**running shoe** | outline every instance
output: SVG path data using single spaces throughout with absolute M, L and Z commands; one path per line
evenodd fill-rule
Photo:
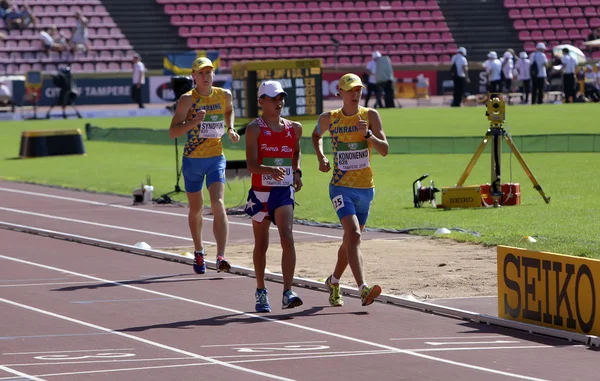
M 204 260 L 205 254 L 204 252 L 194 252 L 194 257 L 193 268 L 196 274 L 204 274 L 206 271 L 206 264 Z
M 361 296 L 362 306 L 367 306 L 373 303 L 375 299 L 376 298 L 381 294 L 382 290 L 380 286 L 379 285 L 375 285 L 371 287 L 365 286 L 362 291 Z
M 282 309 L 288 309 L 298 307 L 302 305 L 303 303 L 299 296 L 294 292 L 292 290 L 288 290 L 284 292 L 282 300 Z
M 331 283 L 331 275 L 326 279 L 325 284 L 329 291 L 329 304 L 334 307 L 337 307 L 345 305 L 344 304 L 343 298 L 340 291 L 340 285 Z
M 224 271 L 226 272 L 230 270 L 231 266 L 227 260 L 222 256 L 218 255 L 216 261 L 216 266 L 217 272 L 221 272 Z
M 256 303 L 255 308 L 256 312 L 261 312 L 265 313 L 267 312 L 271 312 L 271 307 L 269 303 L 268 297 L 268 293 L 266 289 L 257 289 L 255 293 Z

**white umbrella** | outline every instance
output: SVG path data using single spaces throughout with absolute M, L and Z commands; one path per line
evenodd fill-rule
M 553 48 L 553 55 L 561 59 L 563 55 L 562 50 L 563 48 L 567 48 L 572 56 L 577 59 L 577 65 L 586 63 L 586 57 L 584 53 L 578 48 L 572 45 L 568 44 L 564 44 L 562 45 L 558 45 Z

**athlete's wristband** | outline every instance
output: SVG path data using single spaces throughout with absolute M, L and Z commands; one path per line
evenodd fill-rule
M 364 136 L 366 140 L 367 139 L 368 139 L 372 137 L 373 135 L 372 131 L 370 130 L 368 130 L 366 135 Z
M 296 169 L 294 172 L 294 174 L 299 174 L 299 177 L 302 178 L 302 173 L 301 169 Z

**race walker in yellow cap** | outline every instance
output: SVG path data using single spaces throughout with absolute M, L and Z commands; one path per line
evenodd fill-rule
M 217 246 L 216 259 L 217 272 L 230 270 L 230 265 L 225 258 L 225 251 L 228 235 L 228 221 L 224 204 L 224 190 L 226 159 L 224 155 L 221 138 L 226 132 L 233 143 L 239 142 L 240 137 L 234 128 L 234 113 L 232 95 L 229 90 L 213 86 L 214 74 L 213 62 L 205 57 L 199 57 L 192 63 L 192 74 L 195 84 L 195 88 L 181 96 L 171 122 L 169 134 L 172 139 L 187 134 L 187 142 L 184 148 L 182 163 L 182 173 L 189 205 L 189 227 L 195 247 L 194 271 L 199 274 L 205 274 L 206 266 L 204 261 L 205 253 L 202 237 L 203 184 L 205 180 L 210 199 L 211 209 L 214 217 L 213 230 Z
M 324 281 L 330 292 L 329 300 L 330 306 L 342 306 L 343 302 L 339 284 L 341 277 L 349 264 L 359 289 L 363 306 L 370 305 L 382 291 L 379 285 L 368 286 L 364 277 L 362 255 L 360 249 L 361 235 L 366 223 L 374 196 L 374 186 L 371 162 L 372 148 L 384 157 L 388 154 L 389 146 L 383 130 L 380 114 L 374 109 L 361 107 L 360 103 L 364 85 L 357 75 L 348 72 L 340 78 L 337 89 L 343 101 L 342 108 L 321 114 L 312 135 L 312 142 L 319 161 L 319 171 L 328 172 L 332 169 L 329 161 L 323 151 L 323 135 L 329 131 L 333 149 L 333 175 L 329 185 L 329 196 L 344 230 L 344 239 L 338 251 L 337 261 L 333 273 Z

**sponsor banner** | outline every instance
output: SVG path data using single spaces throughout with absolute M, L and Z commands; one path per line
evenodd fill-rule
M 431 95 L 435 95 L 438 94 L 437 86 L 438 80 L 438 73 L 435 71 L 395 71 L 394 75 L 396 79 L 396 85 L 397 97 L 408 98 L 414 98 L 415 94 L 415 89 L 417 81 L 417 77 L 421 74 L 429 80 Z M 335 97 L 336 89 L 338 84 L 339 78 L 348 72 L 333 72 L 323 71 L 322 76 L 322 86 L 323 98 L 326 99 Z M 356 72 L 356 74 L 362 78 L 362 72 Z M 362 93 L 366 95 L 366 88 Z
M 171 76 L 153 76 L 148 79 L 149 103 L 173 103 L 175 100 L 175 94 L 171 85 Z M 231 74 L 216 74 L 213 83 L 214 86 L 224 88 L 231 90 Z
M 79 94 L 75 101 L 75 105 L 121 104 L 135 104 L 131 97 L 131 78 L 75 78 L 76 89 Z M 38 106 L 49 106 L 54 105 L 60 92 L 60 88 L 56 87 L 51 78 L 45 78 Z M 14 95 L 15 101 L 19 104 L 23 104 L 23 96 L 25 92 L 24 81 L 16 81 L 14 84 Z M 142 99 L 144 103 L 148 103 L 148 83 L 142 88 Z
M 497 251 L 498 283 L 498 317 L 507 319 L 596 336 L 600 335 L 600 295 L 597 288 L 600 277 L 600 260 L 575 257 L 552 253 L 531 251 L 512 247 L 498 246 Z

